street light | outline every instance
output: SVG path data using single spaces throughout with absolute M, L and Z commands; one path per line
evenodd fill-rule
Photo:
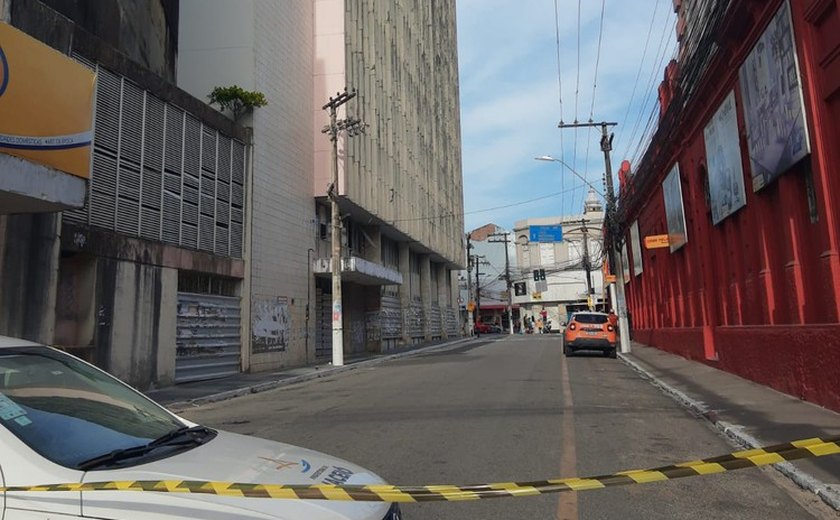
M 555 162 L 559 163 L 566 168 L 602 197 L 606 202 L 606 230 L 612 245 L 610 249 L 611 263 L 615 268 L 616 283 L 611 284 L 615 292 L 614 302 L 618 308 L 621 352 L 628 353 L 632 350 L 629 338 L 629 324 L 627 316 L 622 259 L 617 243 L 620 239 L 616 231 L 616 201 L 613 189 L 612 176 L 609 153 L 612 149 L 612 136 L 607 136 L 607 128 L 615 123 L 598 123 L 602 130 L 601 148 L 605 156 L 605 165 L 606 171 L 605 175 L 606 195 L 595 187 L 584 177 L 563 161 L 547 155 L 536 157 L 535 160 Z M 591 124 L 584 124 L 564 125 L 561 121 L 560 128 L 572 126 L 588 126 Z
M 584 182 L 588 186 L 592 189 L 599 195 L 606 200 L 606 197 L 604 193 L 591 183 L 583 176 L 576 171 L 565 162 L 561 160 L 548 155 L 543 155 L 534 158 L 535 160 L 551 162 L 556 162 L 564 166 L 572 173 Z

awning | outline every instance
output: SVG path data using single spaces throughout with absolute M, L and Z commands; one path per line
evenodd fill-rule
M 358 257 L 352 256 L 342 258 L 341 274 L 342 280 L 363 285 L 401 285 L 403 281 L 402 274 L 396 270 Z M 313 261 L 313 272 L 316 276 L 325 277 L 332 276 L 332 258 L 319 258 Z

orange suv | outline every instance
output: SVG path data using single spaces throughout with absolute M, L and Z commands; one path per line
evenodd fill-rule
M 595 350 L 600 351 L 612 358 L 616 358 L 617 333 L 616 328 L 610 323 L 608 314 L 597 312 L 577 312 L 572 315 L 564 331 L 563 338 L 564 355 L 568 356 L 579 350 Z

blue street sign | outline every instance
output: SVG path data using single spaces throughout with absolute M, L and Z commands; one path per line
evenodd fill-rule
M 529 242 L 561 242 L 563 239 L 563 230 L 561 225 L 552 225 L 550 226 L 530 226 L 530 233 Z

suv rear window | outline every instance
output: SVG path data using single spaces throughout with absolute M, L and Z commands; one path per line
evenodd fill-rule
M 573 316 L 574 321 L 585 324 L 602 324 L 607 323 L 609 317 L 605 315 L 595 314 L 577 314 Z

